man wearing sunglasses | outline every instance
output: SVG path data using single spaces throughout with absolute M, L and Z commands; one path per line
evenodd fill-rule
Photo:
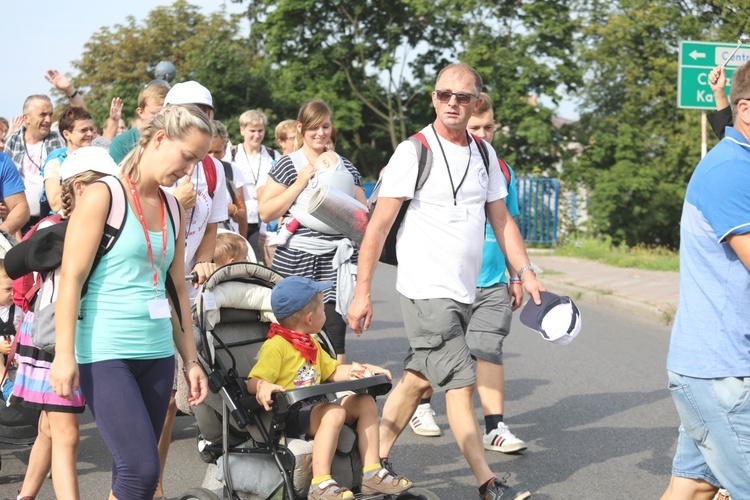
M 750 203 L 750 62 L 735 70 L 730 89 L 734 125 L 725 129 L 725 136 L 698 164 L 687 186 L 680 225 L 680 278 L 679 303 L 672 330 L 667 361 L 669 389 L 680 419 L 677 447 L 672 466 L 672 478 L 662 500 L 690 499 L 711 499 L 722 485 L 734 499 L 750 498 L 750 347 Z
M 405 361 L 404 375 L 387 398 L 380 426 L 380 458 L 390 468 L 389 454 L 397 438 L 408 424 L 426 389 L 445 389 L 448 418 L 453 435 L 476 477 L 481 499 L 529 499 L 530 492 L 515 489 L 496 477 L 488 466 L 484 453 L 481 432 L 472 405 L 476 379 L 465 335 L 475 297 L 477 280 L 481 264 L 485 222 L 488 218 L 502 250 L 522 281 L 523 288 L 540 304 L 539 292 L 544 289 L 537 280 L 527 257 L 521 236 L 503 201 L 507 193 L 494 149 L 486 144 L 490 168 L 486 168 L 480 148 L 467 132 L 467 124 L 478 102 L 483 80 L 472 67 L 458 63 L 443 68 L 438 75 L 432 103 L 436 113 L 436 120 L 422 130 L 432 152 L 433 162 L 428 178 L 420 189 L 415 189 L 418 166 L 416 147 L 409 140 L 400 144 L 384 170 L 376 209 L 373 213 L 361 247 L 355 296 L 348 313 L 350 327 L 359 335 L 369 327 L 373 312 L 370 291 L 373 274 L 386 237 L 404 201 L 411 200 L 399 232 L 396 247 L 398 262 L 397 289 L 400 294 L 404 322 L 411 349 Z

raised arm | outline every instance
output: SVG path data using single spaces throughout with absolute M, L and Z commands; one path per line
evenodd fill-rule
M 104 132 L 101 136 L 111 141 L 117 135 L 117 131 L 121 117 L 123 104 L 120 98 L 118 97 L 112 99 L 111 103 L 109 116 L 106 122 Z
M 65 75 L 54 69 L 48 69 L 45 75 L 45 79 L 66 95 L 69 99 L 69 103 L 71 107 L 79 107 L 87 109 L 83 97 L 68 79 Z

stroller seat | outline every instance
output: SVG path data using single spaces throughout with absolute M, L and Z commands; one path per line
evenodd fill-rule
M 309 403 L 334 401 L 342 390 L 379 396 L 391 391 L 391 381 L 384 375 L 351 381 L 323 384 L 274 394 L 273 411 L 267 412 L 247 390 L 246 379 L 256 361 L 261 346 L 266 339 L 270 323 L 275 320 L 270 305 L 270 290 L 283 278 L 273 271 L 258 264 L 234 263 L 218 269 L 205 283 L 196 300 L 193 316 L 198 336 L 199 354 L 207 371 L 211 393 L 204 404 L 193 408 L 199 427 L 206 438 L 206 428 L 215 430 L 208 448 L 213 457 L 220 457 L 218 475 L 223 484 L 224 498 L 306 498 L 312 477 L 312 443 L 299 439 L 288 438 L 284 433 L 287 413 Z M 341 485 L 357 491 L 361 482 L 362 465 L 357 446 L 356 431 L 345 425 L 340 436 L 331 474 Z M 216 498 L 212 492 L 195 488 L 181 498 Z M 321 346 L 335 358 L 333 349 L 322 331 L 317 337 Z

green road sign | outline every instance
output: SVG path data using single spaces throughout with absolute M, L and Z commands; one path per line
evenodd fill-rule
M 678 91 L 678 108 L 687 109 L 715 109 L 714 96 L 708 82 L 708 75 L 713 68 L 728 61 L 726 66 L 727 84 L 725 92 L 729 93 L 732 75 L 735 69 L 750 60 L 750 47 L 742 47 L 732 56 L 737 44 L 690 41 L 680 41 L 679 46 Z

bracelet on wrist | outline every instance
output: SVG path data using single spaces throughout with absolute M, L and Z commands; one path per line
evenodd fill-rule
M 527 271 L 531 271 L 534 276 L 536 276 L 536 272 L 534 270 L 532 265 L 528 264 L 520 268 L 517 273 L 517 278 L 522 281 L 522 275 Z
M 68 99 L 72 99 L 77 96 L 79 92 L 78 93 L 78 89 L 76 89 L 73 94 L 72 93 L 69 97 L 68 95 Z
M 510 279 L 510 284 L 516 285 L 520 285 L 522 284 L 520 279 L 512 277 Z
M 187 366 L 191 363 L 193 363 L 200 367 L 201 366 L 199 361 L 196 359 L 192 359 L 183 363 L 183 365 L 182 369 L 183 373 L 187 373 Z

